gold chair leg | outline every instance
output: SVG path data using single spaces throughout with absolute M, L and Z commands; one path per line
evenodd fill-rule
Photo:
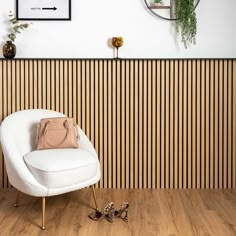
M 45 228 L 45 209 L 46 201 L 45 197 L 42 197 L 42 225 L 41 229 L 44 230 Z
M 92 186 L 92 190 L 95 203 L 96 207 L 96 210 L 100 210 L 98 208 L 97 200 L 96 197 L 95 190 L 94 186 Z
M 17 207 L 18 207 L 18 204 L 20 195 L 20 191 L 18 191 L 16 199 L 14 206 Z

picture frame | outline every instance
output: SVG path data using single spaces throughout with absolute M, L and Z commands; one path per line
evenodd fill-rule
M 70 21 L 71 19 L 71 0 L 16 0 L 16 19 L 19 20 L 48 20 L 46 21 L 53 20 Z

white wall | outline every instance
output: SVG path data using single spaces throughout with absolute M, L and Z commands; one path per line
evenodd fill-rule
M 143 0 L 72 0 L 72 21 L 45 21 L 47 22 L 34 21 L 32 26 L 20 35 L 18 35 L 16 40 L 17 50 L 17 58 L 109 58 L 113 57 L 113 50 L 108 44 L 108 39 L 114 36 L 124 36 L 124 45 L 120 50 L 120 56 L 124 58 L 236 58 L 236 29 L 235 25 L 236 21 L 236 0 L 201 0 L 197 10 L 198 27 L 197 42 L 196 46 L 185 49 L 180 40 L 176 40 L 173 23 L 156 18 L 146 9 Z M 8 15 L 8 10 L 14 10 L 14 0 L 0 0 L 0 46 L 6 41 L 9 28 Z

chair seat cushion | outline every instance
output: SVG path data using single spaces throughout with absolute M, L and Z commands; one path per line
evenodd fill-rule
M 81 148 L 76 149 L 70 148 L 64 149 L 38 150 L 29 153 L 24 156 L 24 160 L 28 168 L 39 183 L 46 187 L 51 188 L 57 188 L 69 186 L 81 183 L 90 179 L 97 175 L 98 167 L 99 164 L 97 156 L 92 155 L 91 153 Z

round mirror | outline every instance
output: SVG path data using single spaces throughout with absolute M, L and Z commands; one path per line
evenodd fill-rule
M 176 20 L 175 9 L 175 4 L 176 0 L 144 0 L 145 3 L 147 7 L 151 12 L 154 15 L 166 20 Z M 197 7 L 200 1 L 201 0 L 194 0 L 195 4 L 194 10 Z

